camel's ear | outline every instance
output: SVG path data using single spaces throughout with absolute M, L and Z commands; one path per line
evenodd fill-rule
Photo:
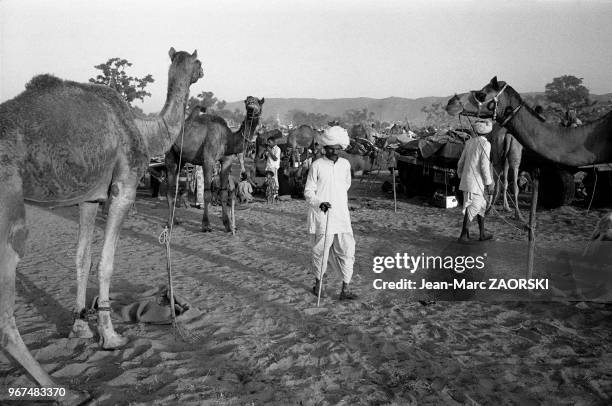
M 169 51 L 169 56 L 171 60 L 173 59 L 176 53 L 175 49 L 172 46 Z
M 260 104 L 264 104 L 265 98 L 261 98 L 260 100 Z
M 194 50 L 194 52 L 192 54 L 193 57 L 197 58 L 197 50 Z
M 495 90 L 499 90 L 500 88 L 497 78 L 497 76 L 494 76 L 491 80 L 491 82 L 490 82 L 492 86 Z

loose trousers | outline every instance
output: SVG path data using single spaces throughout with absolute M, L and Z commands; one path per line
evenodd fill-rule
M 324 234 L 313 234 L 312 261 L 312 267 L 315 277 L 320 280 L 325 271 L 321 269 L 324 256 L 332 270 L 338 270 L 342 275 L 344 283 L 350 283 L 353 272 L 355 249 L 355 241 L 352 233 L 341 233 L 337 234 L 331 234 L 327 235 L 327 242 Z

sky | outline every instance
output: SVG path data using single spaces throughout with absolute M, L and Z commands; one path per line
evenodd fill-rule
M 259 97 L 303 97 L 324 99 L 352 97 L 408 97 L 446 96 L 483 87 L 494 75 L 507 82 L 519 92 L 544 91 L 544 86 L 558 76 L 569 74 L 585 79 L 583 83 L 593 94 L 612 93 L 612 0 L 323 0 L 179 1 L 0 0 L 0 101 L 8 100 L 23 91 L 25 84 L 36 74 L 51 73 L 61 78 L 84 82 L 98 73 L 93 67 L 113 57 L 127 58 L 133 65 L 128 73 L 139 78 L 151 73 L 156 81 L 147 87 L 152 96 L 134 104 L 149 112 L 159 111 L 165 101 L 170 47 L 191 52 L 196 49 L 203 64 L 204 77 L 191 87 L 191 95 L 207 90 L 229 102 L 243 99 L 250 94 Z

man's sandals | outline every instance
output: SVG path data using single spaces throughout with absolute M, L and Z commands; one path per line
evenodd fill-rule
M 348 284 L 343 282 L 342 289 L 339 296 L 339 300 L 353 300 L 358 298 L 357 294 L 348 289 Z M 311 294 L 318 297 L 319 291 L 319 287 L 320 281 L 316 278 L 315 284 L 312 288 Z M 321 298 L 325 298 L 326 296 L 323 289 L 321 289 Z

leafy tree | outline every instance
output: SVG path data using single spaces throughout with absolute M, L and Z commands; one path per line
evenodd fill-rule
M 373 120 L 375 116 L 375 112 L 370 112 L 365 107 L 360 110 L 356 109 L 352 109 L 345 111 L 343 118 L 347 123 L 351 125 L 370 120 Z
M 422 106 L 421 111 L 427 115 L 424 122 L 424 126 L 433 126 L 439 128 L 450 128 L 457 124 L 457 119 L 446 112 L 444 103 L 436 102 L 428 106 Z
M 324 113 L 308 113 L 301 110 L 294 109 L 289 111 L 286 118 L 296 126 L 303 125 L 303 124 L 308 125 L 314 128 L 321 128 L 325 126 L 328 122 L 333 120 L 334 118 Z
M 202 91 L 202 92 L 195 96 L 191 96 L 188 101 L 187 108 L 187 115 L 196 106 L 201 106 L 206 108 L 207 110 L 212 108 L 218 103 L 218 99 L 215 97 L 213 92 Z
M 130 106 L 133 101 L 137 99 L 144 101 L 145 97 L 152 96 L 145 89 L 148 84 L 154 82 L 153 75 L 149 74 L 142 78 L 133 77 L 127 74 L 126 69 L 133 65 L 128 60 L 116 57 L 110 59 L 105 63 L 93 67 L 103 72 L 94 78 L 90 78 L 88 82 L 110 86 L 121 94 Z
M 552 82 L 545 85 L 545 95 L 549 101 L 560 104 L 565 110 L 572 108 L 582 107 L 589 104 L 589 91 L 582 83 L 583 79 L 570 75 L 564 75 L 560 77 L 554 78 Z

